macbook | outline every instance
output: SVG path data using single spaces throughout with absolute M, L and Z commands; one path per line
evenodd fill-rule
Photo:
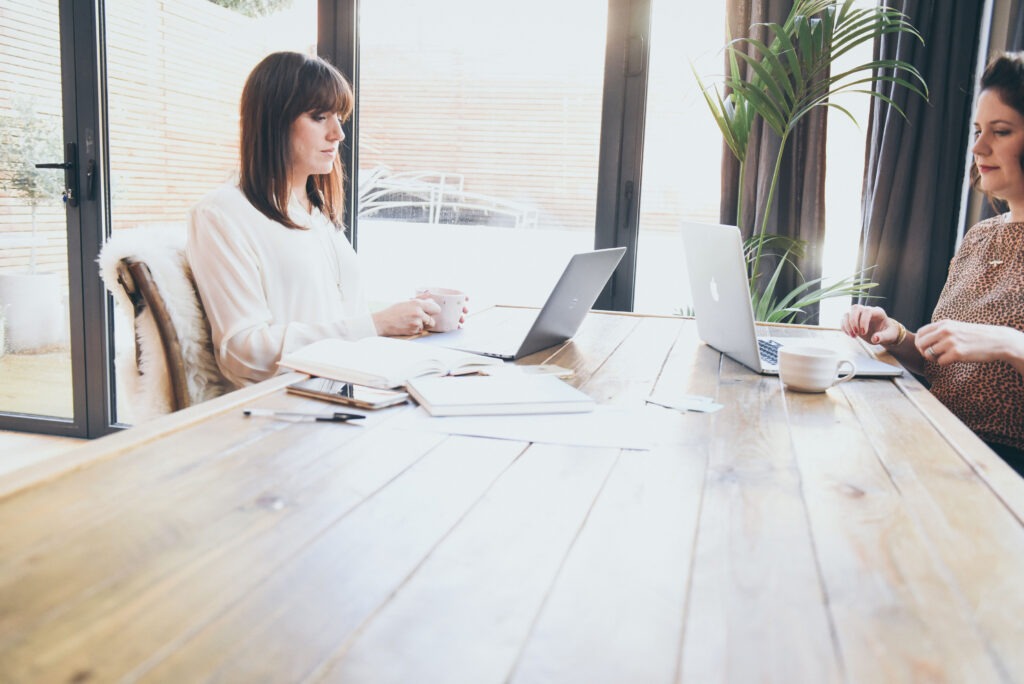
M 473 325 L 450 332 L 431 334 L 417 339 L 417 341 L 508 360 L 517 359 L 561 343 L 575 335 L 585 317 L 626 251 L 625 246 L 576 254 L 570 260 L 539 313 L 531 309 L 502 309 L 499 317 L 488 317 L 487 325 Z
M 777 351 L 786 341 L 775 338 L 758 338 L 756 331 L 740 231 L 737 227 L 709 224 L 683 223 L 682 230 L 685 255 L 699 336 L 704 342 L 753 370 L 765 374 L 778 374 Z M 876 359 L 863 350 L 853 357 L 858 377 L 893 377 L 902 375 L 901 368 Z

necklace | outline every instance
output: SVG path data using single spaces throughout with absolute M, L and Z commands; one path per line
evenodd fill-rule
M 335 281 L 337 291 L 342 298 L 344 298 L 344 289 L 342 283 L 342 270 L 338 253 L 333 238 L 328 229 L 322 226 L 314 226 L 313 229 L 318 231 L 323 236 L 320 240 L 326 240 L 326 244 L 325 255 L 330 265 L 330 268 Z
M 996 229 L 985 245 L 984 256 L 988 257 L 987 262 L 989 269 L 993 269 L 1003 265 L 1006 255 L 1016 252 L 1020 241 L 1020 232 L 1017 228 L 1021 223 L 1010 220 L 1006 220 L 1009 214 L 1005 214 L 1003 224 Z
M 313 213 L 314 209 L 310 203 L 307 209 L 308 198 L 301 199 L 292 192 L 292 200 L 300 206 L 306 213 L 305 222 L 308 229 L 317 233 L 319 242 L 324 243 L 324 255 L 328 262 L 339 296 L 344 300 L 344 289 L 342 283 L 342 269 L 337 249 L 330 229 L 322 221 L 318 221 Z

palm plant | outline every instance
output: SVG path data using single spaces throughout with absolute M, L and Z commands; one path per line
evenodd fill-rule
M 883 100 L 904 116 L 904 112 L 878 88 L 881 83 L 895 83 L 927 98 L 927 85 L 918 70 L 904 60 L 872 60 L 833 74 L 832 69 L 839 59 L 857 47 L 889 34 L 904 33 L 923 40 L 904 14 L 888 7 L 854 8 L 854 0 L 796 0 L 785 24 L 761 23 L 768 41 L 742 37 L 726 44 L 729 72 L 724 80 L 725 96 L 716 87 L 707 87 L 696 75 L 705 100 L 730 150 L 739 162 L 739 188 L 743 187 L 751 130 L 755 120 L 761 119 L 780 141 L 760 226 L 746 243 L 751 292 L 758 321 L 789 321 L 806 307 L 830 297 L 862 295 L 875 285 L 863 270 L 827 287 L 821 287 L 821 278 L 803 283 L 791 292 L 777 297 L 774 290 L 784 269 L 795 268 L 794 261 L 807 245 L 799 240 L 768 233 L 768 222 L 787 142 L 801 120 L 817 107 L 828 107 L 841 112 L 857 123 L 851 112 L 833 99 L 839 94 L 860 93 Z M 759 292 L 761 259 L 771 253 L 777 257 L 776 268 Z M 738 192 L 737 223 L 743 225 L 743 192 Z

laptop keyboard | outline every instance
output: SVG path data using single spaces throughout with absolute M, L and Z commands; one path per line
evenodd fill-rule
M 759 353 L 762 360 L 769 365 L 774 366 L 778 364 L 778 349 L 782 346 L 780 342 L 772 339 L 762 338 L 758 338 Z

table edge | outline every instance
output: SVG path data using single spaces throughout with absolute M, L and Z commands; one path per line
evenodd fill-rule
M 97 439 L 35 464 L 14 471 L 0 478 L 0 500 L 15 494 L 112 457 L 223 412 L 236 408 L 257 398 L 264 397 L 308 376 L 298 372 L 289 372 L 173 413 L 167 414 Z

